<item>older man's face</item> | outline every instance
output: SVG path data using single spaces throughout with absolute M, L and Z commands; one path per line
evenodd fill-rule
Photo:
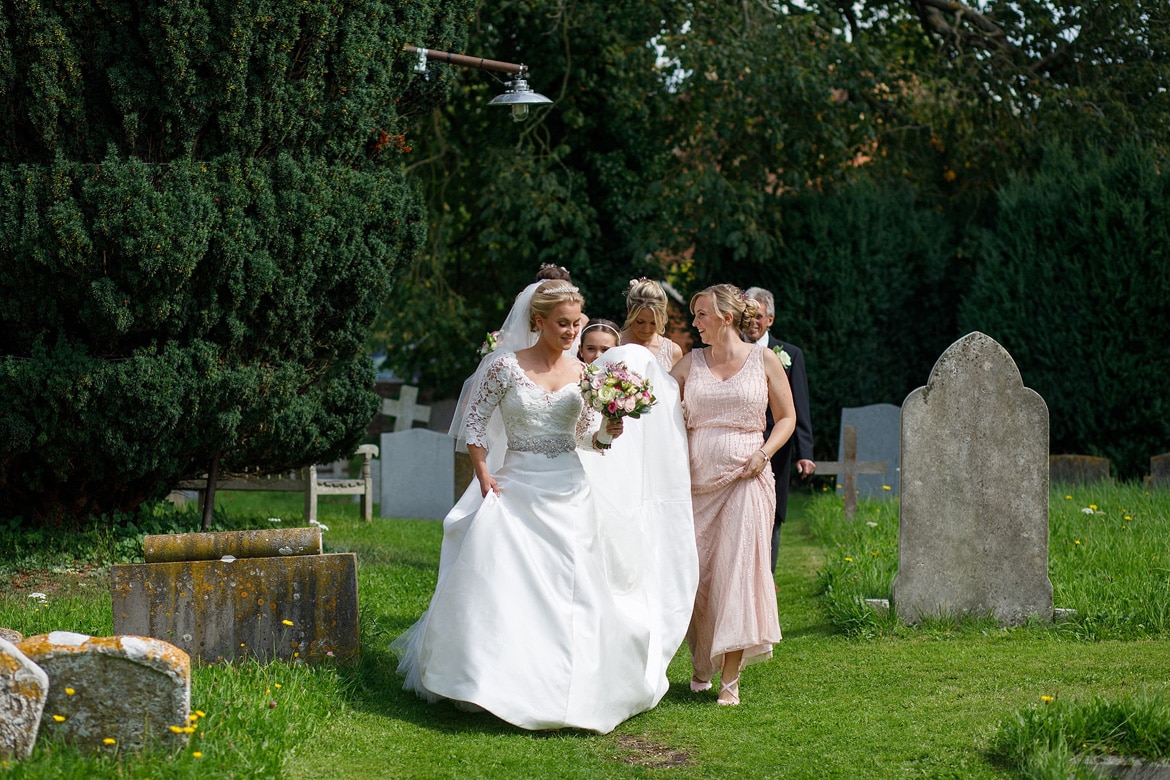
M 761 305 L 759 314 L 754 318 L 745 331 L 745 335 L 749 341 L 758 341 L 768 330 L 774 321 L 774 315 L 770 314 L 765 314 L 763 306 Z

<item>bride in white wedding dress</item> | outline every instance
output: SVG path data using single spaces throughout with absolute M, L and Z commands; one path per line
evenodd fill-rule
M 530 285 L 519 297 L 500 334 L 500 347 L 482 361 L 452 431 L 465 437 L 477 479 L 446 517 L 437 586 L 428 611 L 393 644 L 406 688 L 431 701 L 444 698 L 481 708 L 523 729 L 577 728 L 606 733 L 628 718 L 655 706 L 667 690 L 666 666 L 684 636 L 697 581 L 697 565 L 689 503 L 674 500 L 689 493 L 685 448 L 673 451 L 664 479 L 683 481 L 671 487 L 665 511 L 645 493 L 639 463 L 645 459 L 641 444 L 620 455 L 626 437 L 617 438 L 604 456 L 586 453 L 598 450 L 595 413 L 585 407 L 578 387 L 582 366 L 569 351 L 577 335 L 582 299 L 576 288 L 561 280 Z M 623 463 L 627 490 L 616 491 L 601 478 Z M 682 430 L 675 389 L 675 398 L 659 422 Z M 623 434 L 621 421 L 605 424 L 610 434 Z M 626 424 L 634 428 L 659 412 Z M 641 429 L 632 437 L 635 443 L 646 439 Z

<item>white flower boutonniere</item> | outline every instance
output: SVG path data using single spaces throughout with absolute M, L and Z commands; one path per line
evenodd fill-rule
M 787 370 L 792 364 L 792 358 L 781 346 L 777 345 L 772 348 L 772 350 L 778 357 L 783 367 Z

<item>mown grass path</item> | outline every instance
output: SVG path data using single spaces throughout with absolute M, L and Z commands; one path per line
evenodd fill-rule
M 607 778 L 612 777 L 783 777 L 787 778 L 928 777 L 980 778 L 1005 776 L 985 756 L 988 740 L 1001 720 L 1023 707 L 1040 706 L 1041 695 L 1082 698 L 1152 691 L 1170 694 L 1170 648 L 1165 641 L 1083 642 L 1031 630 L 912 634 L 909 638 L 849 639 L 833 632 L 817 601 L 815 577 L 823 553 L 810 539 L 801 496 L 796 496 L 782 545 L 778 598 L 784 637 L 772 660 L 744 671 L 740 708 L 716 708 L 712 696 L 688 691 L 689 660 L 683 648 L 671 668 L 671 689 L 657 709 L 633 718 L 605 737 L 570 731 L 532 734 L 509 726 L 489 716 L 461 713 L 447 703 L 429 705 L 402 691 L 387 644 L 424 609 L 432 587 L 441 529 L 437 523 L 380 521 L 334 529 L 330 546 L 359 552 L 365 653 L 348 701 L 329 723 L 319 725 L 313 738 L 298 746 L 285 769 L 292 778 L 483 777 Z

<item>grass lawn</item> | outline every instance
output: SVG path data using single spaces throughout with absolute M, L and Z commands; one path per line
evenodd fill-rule
M 689 660 L 683 648 L 671 668 L 671 690 L 657 709 L 634 718 L 604 736 L 569 731 L 532 734 L 487 716 L 462 713 L 448 703 L 428 704 L 403 691 L 387 644 L 425 609 L 434 583 L 442 527 L 437 522 L 389 520 L 360 523 L 355 505 L 340 502 L 322 507 L 328 549 L 358 553 L 363 644 L 362 662 L 353 669 L 240 666 L 199 668 L 193 676 L 193 707 L 207 713 L 189 749 L 174 755 L 83 758 L 58 745 L 39 745 L 31 761 L 0 770 L 0 777 L 285 777 L 289 778 L 514 777 L 600 778 L 619 777 L 1007 777 L 1026 770 L 1005 763 L 1004 728 L 1103 699 L 1170 701 L 1170 645 L 1162 628 L 1130 626 L 1115 610 L 1091 610 L 1112 627 L 1089 635 L 1084 630 L 1035 626 L 1006 630 L 978 621 L 913 628 L 895 627 L 869 616 L 856 631 L 858 614 L 832 608 L 852 575 L 838 567 L 853 531 L 825 532 L 840 504 L 834 498 L 794 495 L 782 545 L 778 598 L 784 637 L 772 660 L 744 671 L 740 708 L 716 707 L 713 693 L 693 694 L 688 690 Z M 103 560 L 37 572 L 0 567 L 0 623 L 29 634 L 54 628 L 100 634 L 111 629 L 108 594 L 100 591 Z M 224 494 L 229 513 L 298 518 L 295 497 Z M 1168 710 L 1155 708 L 1155 742 L 1170 732 Z M 51 592 L 43 607 L 28 597 L 29 577 Z M 1053 571 L 1071 571 L 1055 549 L 1059 521 L 1053 517 Z M 1072 776 L 1065 756 L 1054 774 L 1032 770 L 1028 776 Z M 1143 512 L 1160 512 L 1164 533 L 1169 497 Z M 1170 538 L 1164 534 L 1157 553 L 1170 562 Z M 1055 582 L 1057 592 L 1083 595 L 1083 590 Z M 1148 748 L 1155 755 L 1170 755 L 1170 742 Z M 865 587 L 881 590 L 881 575 L 872 576 Z M 83 582 L 90 587 L 56 587 L 55 582 Z M 261 509 L 231 501 L 267 501 Z

